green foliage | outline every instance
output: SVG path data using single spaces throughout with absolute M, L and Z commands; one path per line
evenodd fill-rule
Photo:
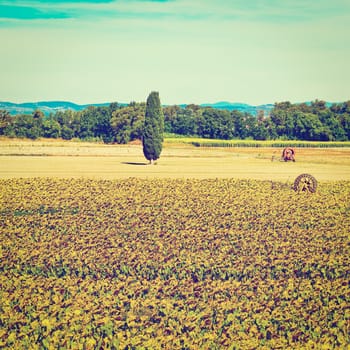
M 11 118 L 10 114 L 6 111 L 4 110 L 0 110 L 0 135 L 3 135 L 5 130 L 11 123 Z
M 49 138 L 59 138 L 61 135 L 61 125 L 57 122 L 59 121 L 55 120 L 51 117 L 50 118 L 43 121 L 43 136 Z
M 42 121 L 40 118 L 36 118 L 32 115 L 21 114 L 16 116 L 12 119 L 11 124 L 5 128 L 4 133 L 7 136 L 14 136 L 22 138 L 27 138 L 34 139 L 38 138 L 42 136 Z
M 343 121 L 348 119 L 349 115 L 347 109 L 347 102 L 341 106 L 332 105 L 329 109 L 324 101 L 316 100 L 309 105 L 303 104 L 291 104 L 290 102 L 276 103 L 274 108 L 271 112 L 270 118 L 275 127 L 276 133 L 279 138 L 284 138 L 290 140 L 295 139 L 313 141 L 342 141 L 349 140 L 348 133 L 349 129 L 347 123 Z
M 143 123 L 144 123 L 145 111 L 146 106 L 145 103 L 131 103 L 126 107 L 115 110 L 112 114 L 111 122 L 111 126 L 114 138 L 117 143 L 124 144 L 136 139 L 141 139 Z
M 71 140 L 74 136 L 74 130 L 68 126 L 67 125 L 63 125 L 62 127 L 61 134 L 62 138 L 66 140 Z
M 145 118 L 143 130 L 142 140 L 143 146 L 143 151 L 145 158 L 151 162 L 158 159 L 161 153 L 162 149 L 163 136 L 164 128 L 164 117 L 160 101 L 158 92 L 151 92 L 147 99 L 146 106 Z
M 176 134 L 189 136 L 198 134 L 198 123 L 201 117 L 202 113 L 202 109 L 198 106 L 192 104 L 185 107 L 186 108 L 181 108 L 178 106 L 168 106 L 163 108 L 164 116 L 164 123 L 165 131 Z
M 331 105 L 319 100 L 315 100 L 309 104 L 294 104 L 287 102 L 278 102 L 266 117 L 262 111 L 256 116 L 238 111 L 221 110 L 209 107 L 203 107 L 192 104 L 182 107 L 178 105 L 161 107 L 159 101 L 158 107 L 149 109 L 148 114 L 163 113 L 159 130 L 186 136 L 196 136 L 201 138 L 226 140 L 239 139 L 270 140 L 298 140 L 328 142 L 333 141 L 345 141 L 350 140 L 350 101 Z M 36 138 L 41 136 L 54 138 L 61 137 L 65 139 L 77 138 L 84 139 L 98 139 L 108 143 L 127 143 L 137 139 L 141 139 L 143 134 L 148 135 L 158 134 L 157 127 L 151 123 L 145 124 L 146 103 L 132 102 L 125 107 L 114 102 L 108 107 L 97 107 L 91 106 L 81 111 L 75 112 L 71 110 L 59 111 L 49 117 L 45 117 L 41 111 L 37 110 L 31 115 L 18 115 L 11 117 L 6 111 L 0 111 L 0 134 L 12 137 Z M 161 141 L 148 136 L 145 140 L 146 149 L 151 148 L 160 154 L 161 150 Z
M 350 121 L 348 111 L 348 103 L 337 105 L 332 105 L 329 109 L 324 101 L 320 101 L 316 100 L 309 105 L 305 104 L 292 104 L 289 102 L 276 103 L 269 116 L 265 116 L 262 112 L 256 117 L 246 113 L 242 113 L 238 111 L 231 111 L 219 110 L 207 107 L 203 108 L 199 106 L 191 105 L 182 108 L 173 106 L 164 108 L 165 122 L 165 131 L 189 136 L 194 135 L 204 138 L 228 140 L 231 139 L 239 139 L 270 140 L 274 139 L 320 141 L 344 141 L 349 140 L 350 131 L 349 127 Z

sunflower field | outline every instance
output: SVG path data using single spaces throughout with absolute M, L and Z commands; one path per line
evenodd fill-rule
M 35 178 L 0 180 L 0 348 L 13 349 L 350 349 L 350 182 L 323 182 L 314 194 L 298 193 L 285 186 L 273 186 L 267 181 L 220 179 L 142 179 L 108 180 Z

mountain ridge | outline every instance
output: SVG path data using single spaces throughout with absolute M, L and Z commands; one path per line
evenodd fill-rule
M 46 115 L 60 111 L 70 110 L 77 111 L 84 110 L 90 106 L 101 107 L 108 106 L 112 103 L 102 103 L 80 104 L 68 101 L 45 101 L 31 102 L 17 103 L 6 101 L 0 101 L 0 109 L 8 111 L 11 115 L 22 114 L 32 114 L 36 110 L 41 110 Z M 236 110 L 246 113 L 256 115 L 259 109 L 267 113 L 273 108 L 274 104 L 265 104 L 256 106 L 244 103 L 236 102 L 220 101 L 213 103 L 203 103 L 198 106 L 203 107 L 211 107 L 216 109 L 227 110 L 231 111 Z M 178 104 L 182 107 L 185 107 L 189 104 Z M 127 105 L 127 103 L 118 103 L 121 105 Z
M 269 112 L 274 106 L 274 104 L 251 105 L 245 103 L 235 102 L 219 101 L 221 102 L 211 103 L 205 103 L 200 105 L 200 106 L 205 107 L 210 107 L 218 109 L 229 110 L 229 111 L 236 110 L 244 113 L 248 113 L 253 115 L 257 115 L 258 111 L 260 110 L 264 111 L 265 114 Z
M 12 115 L 19 114 L 32 114 L 35 110 L 40 109 L 46 115 L 51 114 L 49 113 L 54 113 L 60 110 L 64 111 L 70 109 L 74 111 L 79 111 L 89 107 L 90 106 L 108 106 L 111 104 L 109 103 L 85 104 L 78 104 L 68 101 L 44 101 L 32 102 L 16 103 L 5 101 L 0 101 L 0 109 L 3 109 L 7 111 Z

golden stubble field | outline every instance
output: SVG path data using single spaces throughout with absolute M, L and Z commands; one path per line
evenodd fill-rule
M 296 148 L 296 163 L 286 163 L 278 161 L 283 148 L 197 148 L 191 145 L 171 143 L 165 143 L 161 157 L 155 166 L 148 166 L 142 152 L 142 146 L 138 144 L 128 145 L 107 145 L 94 143 L 72 142 L 45 140 L 32 141 L 0 139 L 0 178 L 41 177 L 114 179 L 131 177 L 144 178 L 227 178 L 269 180 L 287 182 L 292 182 L 300 173 L 310 173 L 321 181 L 350 179 L 350 148 Z

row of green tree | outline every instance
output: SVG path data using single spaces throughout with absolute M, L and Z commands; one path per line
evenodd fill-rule
M 164 121 L 164 131 L 168 133 L 217 139 L 248 139 L 265 140 L 272 139 L 330 141 L 345 141 L 350 140 L 350 101 L 329 105 L 323 101 L 317 100 L 307 104 L 293 104 L 289 102 L 276 103 L 267 117 L 262 110 L 255 116 L 237 111 L 220 110 L 208 107 L 202 107 L 192 104 L 182 107 L 177 105 L 163 107 Z M 131 102 L 128 106 L 112 103 L 107 107 L 97 107 L 91 106 L 82 111 L 59 111 L 46 117 L 39 109 L 31 115 L 21 114 L 12 117 L 5 111 L 0 111 L 0 135 L 5 135 L 10 137 L 37 138 L 41 137 L 71 139 L 76 138 L 88 140 L 93 139 L 100 139 L 107 143 L 127 143 L 133 140 L 142 138 L 146 107 L 146 103 Z

